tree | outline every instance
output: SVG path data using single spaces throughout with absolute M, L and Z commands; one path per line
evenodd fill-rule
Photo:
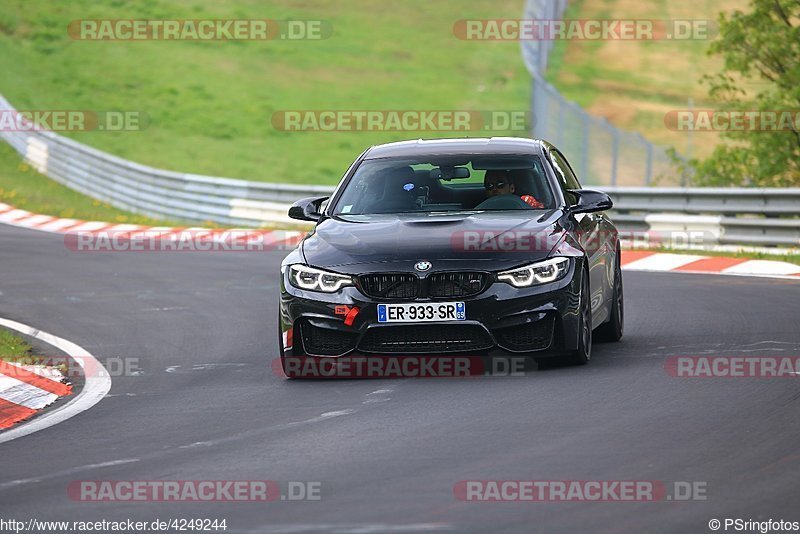
M 791 112 L 792 118 L 800 119 L 800 0 L 752 0 L 748 14 L 737 10 L 728 17 L 724 13 L 719 16 L 719 37 L 710 47 L 709 54 L 724 57 L 724 69 L 715 76 L 706 76 L 704 81 L 710 85 L 709 95 L 719 102 L 721 111 L 747 110 Z M 786 131 L 726 131 L 721 135 L 725 142 L 716 148 L 709 158 L 688 162 L 694 171 L 694 183 L 698 185 L 724 185 L 774 187 L 800 186 L 800 125 L 797 121 Z

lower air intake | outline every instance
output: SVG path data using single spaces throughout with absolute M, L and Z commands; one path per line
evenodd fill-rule
M 359 346 L 360 350 L 369 353 L 418 353 L 429 352 L 433 353 L 452 352 L 462 353 L 486 350 L 492 348 L 494 344 L 488 332 L 482 327 L 475 325 L 437 324 L 439 325 L 419 325 L 376 327 L 367 331 Z

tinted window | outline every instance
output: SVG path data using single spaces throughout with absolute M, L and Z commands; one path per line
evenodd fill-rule
M 535 156 L 434 156 L 413 159 L 393 158 L 364 160 L 345 187 L 333 210 L 334 215 L 353 215 L 389 213 L 480 211 L 549 209 L 555 207 L 554 196 L 545 177 L 542 161 Z
M 569 204 L 575 204 L 575 197 L 567 190 L 574 189 L 580 189 L 581 187 L 575 175 L 564 157 L 556 150 L 552 150 L 550 153 L 555 173 L 565 198 Z

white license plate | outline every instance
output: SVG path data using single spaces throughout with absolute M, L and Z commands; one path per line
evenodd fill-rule
M 464 302 L 443 302 L 439 303 L 411 304 L 378 304 L 378 322 L 382 323 L 395 322 L 410 323 L 444 321 L 462 321 L 466 320 L 465 306 Z

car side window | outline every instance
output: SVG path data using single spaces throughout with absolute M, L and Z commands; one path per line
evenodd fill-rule
M 568 163 L 561 153 L 556 150 L 550 150 L 551 161 L 557 178 L 565 198 L 571 206 L 576 202 L 575 196 L 568 190 L 575 189 L 580 189 L 581 187 L 577 179 Z

